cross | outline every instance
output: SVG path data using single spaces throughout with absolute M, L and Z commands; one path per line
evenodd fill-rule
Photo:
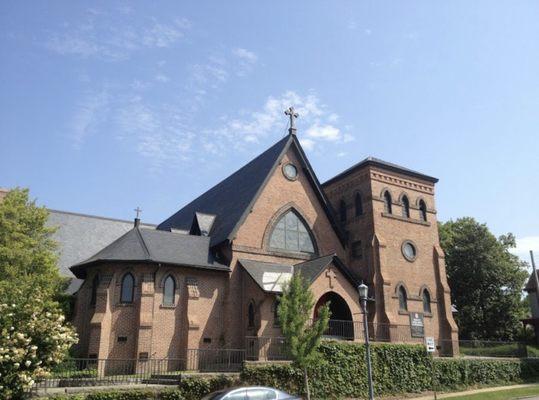
M 141 212 L 142 212 L 142 208 L 141 210 L 140 207 L 137 206 L 137 208 L 133 210 L 136 212 L 136 217 L 138 220 Z
M 329 287 L 332 288 L 334 287 L 332 279 L 336 281 L 337 276 L 333 270 L 332 269 L 328 269 L 325 274 L 326 276 L 329 280 Z
M 299 114 L 296 112 L 295 111 L 293 107 L 289 107 L 288 109 L 284 111 L 285 115 L 289 116 L 290 120 L 290 124 L 289 133 L 291 134 L 296 134 L 295 119 L 299 117 Z

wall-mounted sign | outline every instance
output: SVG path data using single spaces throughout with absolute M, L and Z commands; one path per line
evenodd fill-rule
M 410 318 L 411 337 L 416 337 L 423 338 L 424 336 L 424 324 L 423 313 L 412 312 L 409 314 Z

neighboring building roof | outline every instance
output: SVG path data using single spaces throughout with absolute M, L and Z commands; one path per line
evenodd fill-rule
M 243 167 L 200 196 L 158 225 L 157 230 L 169 230 L 173 229 L 190 230 L 193 222 L 193 218 L 197 212 L 216 216 L 210 233 L 212 246 L 219 244 L 227 240 L 233 240 L 234 236 L 253 206 L 282 157 L 293 144 L 296 148 L 299 159 L 308 178 L 313 185 L 314 190 L 340 240 L 344 243 L 344 235 L 334 217 L 326 197 L 295 135 L 288 135 Z
M 323 183 L 322 186 L 326 186 L 338 180 L 343 178 L 361 168 L 367 166 L 373 166 L 378 167 L 395 172 L 407 175 L 434 183 L 438 182 L 438 179 L 421 173 L 389 162 L 384 161 L 380 159 L 373 157 L 368 157 Z
M 178 233 L 135 227 L 128 232 L 88 259 L 71 267 L 71 271 L 79 278 L 84 278 L 86 271 L 86 267 L 92 264 L 106 262 L 135 262 L 158 263 L 224 271 L 229 271 L 229 267 L 213 261 L 209 249 L 210 237 L 187 235 Z
M 271 263 L 253 260 L 242 259 L 238 260 L 247 272 L 259 286 L 263 291 L 271 293 L 281 293 L 283 285 L 290 280 L 293 274 L 300 274 L 311 285 L 317 278 L 327 267 L 332 261 L 355 288 L 359 281 L 334 253 L 294 265 L 290 265 Z
M 83 282 L 79 279 L 75 279 L 69 267 L 82 261 L 90 257 L 133 228 L 133 222 L 129 221 L 63 211 L 53 210 L 49 209 L 49 216 L 46 225 L 50 227 L 57 227 L 56 232 L 52 235 L 52 239 L 58 243 L 57 251 L 59 256 L 58 264 L 61 275 L 73 278 L 67 290 L 70 294 L 75 293 Z M 150 227 L 155 227 L 155 225 L 143 224 L 143 226 Z

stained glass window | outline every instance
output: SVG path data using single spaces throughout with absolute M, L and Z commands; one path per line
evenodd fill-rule
M 131 273 L 127 273 L 123 278 L 121 284 L 121 294 L 120 299 L 121 303 L 131 303 L 133 302 L 134 292 L 134 278 L 132 274 Z
M 174 278 L 170 275 L 168 275 L 164 282 L 163 295 L 163 304 L 166 305 L 170 306 L 174 305 L 175 295 L 175 282 Z

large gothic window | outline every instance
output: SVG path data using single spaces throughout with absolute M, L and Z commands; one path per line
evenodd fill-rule
M 280 217 L 270 236 L 269 246 L 274 249 L 296 252 L 309 253 L 314 253 L 315 249 L 311 234 L 308 228 L 296 213 L 295 211 L 291 210 Z
M 96 304 L 97 296 L 97 291 L 99 283 L 99 276 L 97 273 L 94 277 L 92 282 L 91 293 L 90 305 L 94 305 Z
M 131 303 L 133 302 L 134 294 L 134 278 L 132 274 L 131 273 L 127 273 L 122 279 L 121 283 L 121 287 L 120 302 L 123 303 Z
M 175 280 L 172 275 L 168 275 L 164 282 L 163 289 L 163 305 L 169 306 L 173 306 L 175 302 L 175 293 L 176 285 Z

